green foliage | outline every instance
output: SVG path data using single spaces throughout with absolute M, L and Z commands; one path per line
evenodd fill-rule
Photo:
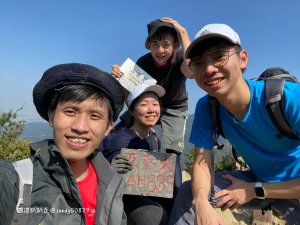
M 25 122 L 26 121 L 17 119 L 17 113 L 23 108 L 21 108 L 14 112 L 10 111 L 6 113 L 1 113 L 0 116 L 0 159 L 6 159 L 14 161 L 21 159 L 23 159 L 29 157 L 30 152 L 29 147 L 30 141 L 21 140 L 20 137 L 24 127 Z
M 195 150 L 194 152 L 194 147 L 190 148 L 189 150 L 185 152 L 184 157 L 184 164 L 183 169 L 191 175 L 192 174 L 192 170 L 194 161 L 194 156 Z
M 227 171 L 231 171 L 235 170 L 236 166 L 236 162 L 232 155 L 224 155 L 221 159 L 221 160 L 216 163 L 215 166 L 215 170 L 216 172 Z
M 215 170 L 216 172 L 227 171 L 232 171 L 236 169 L 236 162 L 234 158 L 231 154 L 227 154 L 219 156 L 221 158 L 215 162 Z M 185 154 L 184 161 L 184 170 L 190 174 L 191 176 L 194 160 L 194 148 L 190 148 Z M 222 152 L 220 151 L 216 153 L 219 154 Z

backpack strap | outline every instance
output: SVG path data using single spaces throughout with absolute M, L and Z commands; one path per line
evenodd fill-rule
M 279 131 L 278 138 L 283 138 L 281 137 L 285 136 L 292 139 L 299 139 L 293 132 L 293 131 L 286 117 L 284 107 L 284 102 L 283 93 L 285 80 L 283 79 L 272 79 L 270 78 L 265 80 L 265 102 L 267 110 L 272 121 L 275 126 Z
M 11 222 L 11 225 L 23 225 L 27 224 L 27 221 L 30 210 L 31 202 L 32 181 L 33 179 L 33 166 L 32 162 L 30 158 L 25 158 L 27 159 L 20 160 L 12 163 L 14 167 L 19 176 L 19 197 L 16 208 L 13 218 Z
M 218 101 L 216 98 L 209 95 L 208 98 L 209 104 L 212 114 L 212 118 L 216 128 L 215 129 L 215 133 L 214 131 L 213 138 L 214 142 L 217 147 L 217 149 L 221 150 L 224 146 L 224 144 L 219 144 L 218 140 L 218 136 L 220 135 L 224 137 L 224 136 L 221 125 L 220 114 L 220 106 Z
M 239 158 L 240 156 L 236 149 L 232 146 L 232 150 L 231 148 L 232 154 L 236 162 L 238 162 L 238 164 L 242 167 L 246 169 L 250 168 L 249 167 L 246 163 L 247 162 L 245 162 Z
M 165 152 L 161 147 L 161 142 L 159 137 L 155 130 L 152 131 L 153 138 L 154 150 L 152 151 L 157 152 Z
M 218 137 L 220 134 L 224 139 L 225 137 L 222 128 L 221 123 L 220 106 L 218 101 L 215 97 L 209 96 L 209 104 L 211 109 L 212 115 L 212 116 L 216 129 L 213 135 L 213 139 L 217 149 L 219 150 L 223 149 L 224 145 L 225 144 L 219 144 Z M 239 159 L 239 155 L 235 148 L 232 146 L 231 148 L 232 154 L 236 162 L 238 162 L 242 167 L 247 168 L 248 168 L 248 165 L 244 162 Z

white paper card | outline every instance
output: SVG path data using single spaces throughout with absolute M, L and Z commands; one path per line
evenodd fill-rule
M 157 81 L 154 79 L 147 73 L 141 68 L 133 61 L 129 58 L 127 58 L 125 62 L 121 65 L 120 70 L 124 73 L 122 77 L 118 79 L 121 85 L 130 92 L 136 86 L 143 83 L 146 83 L 150 85 L 156 84 Z

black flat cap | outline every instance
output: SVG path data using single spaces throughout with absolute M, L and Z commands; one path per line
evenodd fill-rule
M 119 82 L 108 73 L 101 70 L 95 67 L 89 65 L 76 63 L 71 63 L 67 64 L 62 64 L 52 67 L 45 71 L 41 79 L 35 86 L 33 90 L 33 101 L 36 108 L 41 117 L 48 121 L 48 110 L 51 100 L 54 95 L 56 90 L 65 86 L 73 84 L 84 84 L 91 85 L 98 88 L 105 93 L 108 97 L 111 103 L 114 115 L 113 116 L 113 120 L 116 121 L 124 105 L 124 94 L 123 89 Z

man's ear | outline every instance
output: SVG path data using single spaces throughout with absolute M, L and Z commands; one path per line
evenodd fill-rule
M 146 49 L 150 49 L 150 43 L 151 45 L 150 40 L 149 38 L 146 42 L 146 46 L 145 44 Z
M 248 54 L 246 50 L 242 50 L 240 53 L 240 60 L 241 58 L 240 62 L 240 66 L 242 70 L 246 70 L 245 69 L 247 65 L 248 59 Z
M 105 136 L 107 136 L 114 127 L 114 126 L 113 122 L 109 121 L 107 125 L 107 128 L 105 132 Z

